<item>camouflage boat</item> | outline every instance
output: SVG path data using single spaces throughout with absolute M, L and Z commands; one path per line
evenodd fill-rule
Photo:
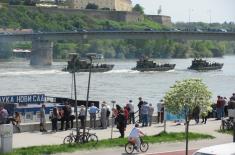
M 90 65 L 89 60 L 86 60 L 76 59 L 75 66 L 75 72 L 89 72 L 90 68 Z M 106 72 L 112 70 L 114 66 L 113 64 L 100 64 L 96 63 L 98 64 L 92 64 L 91 68 L 91 72 Z M 63 71 L 67 71 L 72 72 L 74 68 L 74 65 L 72 61 L 68 61 L 68 63 L 67 67 L 63 69 Z
M 195 59 L 192 61 L 192 65 L 189 67 L 188 68 L 188 69 L 200 71 L 215 70 L 217 70 L 222 69 L 223 65 L 223 63 L 219 63 L 215 62 L 212 63 L 205 60 L 199 59 Z
M 137 70 L 142 72 L 145 71 L 164 71 L 173 70 L 175 68 L 175 64 L 167 64 L 169 63 L 163 64 L 157 64 L 156 62 L 148 60 L 147 58 L 143 58 L 145 59 L 141 59 L 137 61 L 137 63 L 136 67 L 132 68 L 132 70 Z

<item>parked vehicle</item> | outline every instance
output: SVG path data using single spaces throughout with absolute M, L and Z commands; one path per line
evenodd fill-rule
M 194 155 L 234 155 L 235 153 L 235 143 L 226 143 L 228 144 L 212 145 L 214 146 L 205 147 L 201 149 L 200 149 L 193 154 Z

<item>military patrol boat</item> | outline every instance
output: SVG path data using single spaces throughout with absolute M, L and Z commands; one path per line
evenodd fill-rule
M 141 58 L 141 59 L 137 61 L 137 63 L 136 67 L 132 68 L 132 70 L 137 70 L 142 72 L 147 71 L 164 71 L 173 70 L 175 68 L 175 64 L 167 64 L 169 63 L 163 64 L 157 64 L 156 62 L 152 61 L 151 61 L 147 58 Z
M 89 60 L 88 59 L 84 59 L 76 58 L 74 63 L 72 60 L 69 60 L 68 62 L 67 67 L 63 69 L 63 71 L 67 71 L 72 72 L 74 69 L 76 73 L 77 72 L 89 72 L 90 68 L 91 65 L 91 72 L 106 72 L 112 70 L 114 66 L 113 64 L 100 64 L 98 63 L 94 64 L 90 64 Z
M 200 59 L 196 59 L 196 58 L 192 61 L 192 65 L 189 67 L 188 68 L 188 69 L 200 71 L 216 70 L 222 69 L 223 65 L 223 63 L 219 63 L 215 62 L 212 63 L 205 60 Z

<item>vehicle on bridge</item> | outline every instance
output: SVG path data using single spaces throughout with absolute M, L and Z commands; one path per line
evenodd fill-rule
M 150 60 L 146 57 L 142 58 L 137 61 L 137 63 L 136 67 L 132 68 L 132 70 L 137 70 L 142 72 L 145 71 L 164 71 L 173 70 L 175 68 L 175 64 L 168 64 L 170 63 L 162 64 L 158 64 L 155 62 Z
M 196 59 L 196 58 L 192 61 L 192 65 L 189 67 L 188 68 L 188 69 L 200 71 L 215 70 L 217 70 L 222 69 L 223 65 L 223 63 L 219 63 L 215 62 L 212 63 L 202 59 Z
M 90 63 L 88 59 L 83 59 L 83 60 L 79 58 L 77 58 L 74 63 L 70 60 L 71 61 L 68 61 L 67 67 L 63 69 L 63 71 L 67 71 L 72 72 L 74 68 L 75 70 L 75 72 L 89 72 L 90 68 L 91 65 L 91 67 L 91 72 L 106 72 L 112 70 L 114 66 L 113 64 L 98 64 L 100 63 L 92 64 L 92 66 Z

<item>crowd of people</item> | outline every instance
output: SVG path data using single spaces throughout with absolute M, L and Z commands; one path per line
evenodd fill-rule
M 200 117 L 201 115 L 202 120 L 201 124 L 202 123 L 206 124 L 209 113 L 210 113 L 213 115 L 210 117 L 216 118 L 216 120 L 220 120 L 224 117 L 228 116 L 228 109 L 235 109 L 235 94 L 234 92 L 228 101 L 227 97 L 223 97 L 219 95 L 217 96 L 217 100 L 215 104 L 212 105 L 212 111 L 208 112 L 203 109 L 200 109 L 200 107 L 195 107 L 192 113 L 192 116 L 196 123 L 197 124 L 199 123 Z
M 73 123 L 75 118 L 74 111 L 71 106 L 71 105 L 66 102 L 64 106 L 61 108 L 54 107 L 51 114 L 50 114 L 49 118 L 51 121 L 52 127 L 52 131 L 55 132 L 59 130 L 69 130 L 67 129 L 73 128 Z M 40 131 L 43 132 L 47 132 L 46 125 L 46 119 L 45 104 L 42 104 L 42 106 L 40 110 Z M 61 125 L 60 129 L 58 129 L 58 122 L 59 120 Z
M 93 102 L 87 111 L 89 115 L 90 119 L 90 128 L 94 128 L 105 129 L 110 126 L 111 122 L 110 121 L 112 117 L 114 121 L 111 123 L 115 125 L 119 131 L 121 135 L 120 137 L 124 137 L 124 133 L 127 125 L 130 124 L 134 124 L 137 122 L 142 123 L 142 127 L 151 126 L 152 124 L 152 119 L 154 108 L 152 104 L 148 104 L 145 100 L 144 102 L 140 96 L 139 99 L 139 103 L 135 106 L 132 100 L 130 100 L 123 106 L 117 105 L 111 109 L 110 105 L 103 101 L 100 108 L 96 107 Z M 53 132 L 57 132 L 59 130 L 66 130 L 70 129 L 74 127 L 75 113 L 74 107 L 69 103 L 65 102 L 64 106 L 60 107 L 55 106 L 50 114 L 49 118 L 51 122 L 51 128 Z M 46 121 L 47 123 L 46 114 L 46 105 L 42 103 L 40 110 L 40 132 L 47 132 Z M 80 120 L 80 124 L 79 128 L 84 128 L 85 124 L 85 119 L 86 109 L 84 105 L 80 105 L 78 113 L 78 119 Z M 0 106 L 0 124 L 5 124 L 9 121 L 9 116 L 7 110 L 2 106 Z M 20 115 L 17 111 L 10 120 L 14 124 L 20 133 L 20 126 L 21 120 Z M 98 117 L 98 115 L 100 120 L 99 126 L 96 125 Z M 58 123 L 58 122 L 60 122 L 60 128 Z M 136 110 L 135 107 L 139 107 Z
M 90 120 L 90 128 L 94 128 L 105 129 L 112 124 L 116 126 L 120 133 L 120 137 L 124 137 L 125 132 L 127 124 L 131 124 L 140 123 L 144 127 L 151 126 L 152 122 L 153 114 L 155 109 L 153 105 L 143 100 L 141 96 L 137 99 L 139 100 L 138 104 L 134 104 L 132 100 L 129 100 L 123 107 L 116 103 L 116 106 L 112 108 L 104 100 L 102 103 L 100 108 L 96 107 L 93 102 L 90 107 L 88 107 L 87 113 L 89 114 Z M 53 133 L 59 130 L 66 130 L 70 129 L 74 127 L 73 123 L 75 119 L 75 111 L 73 106 L 66 102 L 64 106 L 60 107 L 54 107 L 49 117 L 51 121 L 52 129 Z M 224 117 L 228 115 L 228 109 L 235 109 L 235 92 L 229 99 L 228 101 L 226 97 L 217 96 L 217 100 L 216 104 L 212 105 L 212 110 L 210 114 L 218 120 L 220 120 Z M 16 111 L 13 117 L 9 117 L 7 110 L 5 109 L 3 105 L 0 105 L 0 124 L 5 124 L 11 122 L 18 130 L 20 133 L 20 125 L 21 121 L 20 114 Z M 202 118 L 202 123 L 206 124 L 209 113 L 205 111 L 199 107 L 196 107 L 192 113 L 192 117 L 198 125 L 200 118 Z M 46 119 L 45 104 L 42 104 L 40 112 L 40 132 L 47 132 L 46 125 Z M 78 119 L 80 120 L 80 124 L 79 128 L 85 128 L 85 121 L 86 109 L 84 105 L 80 105 L 78 113 Z M 157 105 L 156 109 L 158 114 L 157 117 L 157 122 L 163 123 L 164 117 L 164 104 L 162 99 Z M 97 124 L 98 115 L 100 123 Z M 60 120 L 60 128 L 57 126 Z M 113 118 L 113 122 L 110 122 L 111 118 Z

